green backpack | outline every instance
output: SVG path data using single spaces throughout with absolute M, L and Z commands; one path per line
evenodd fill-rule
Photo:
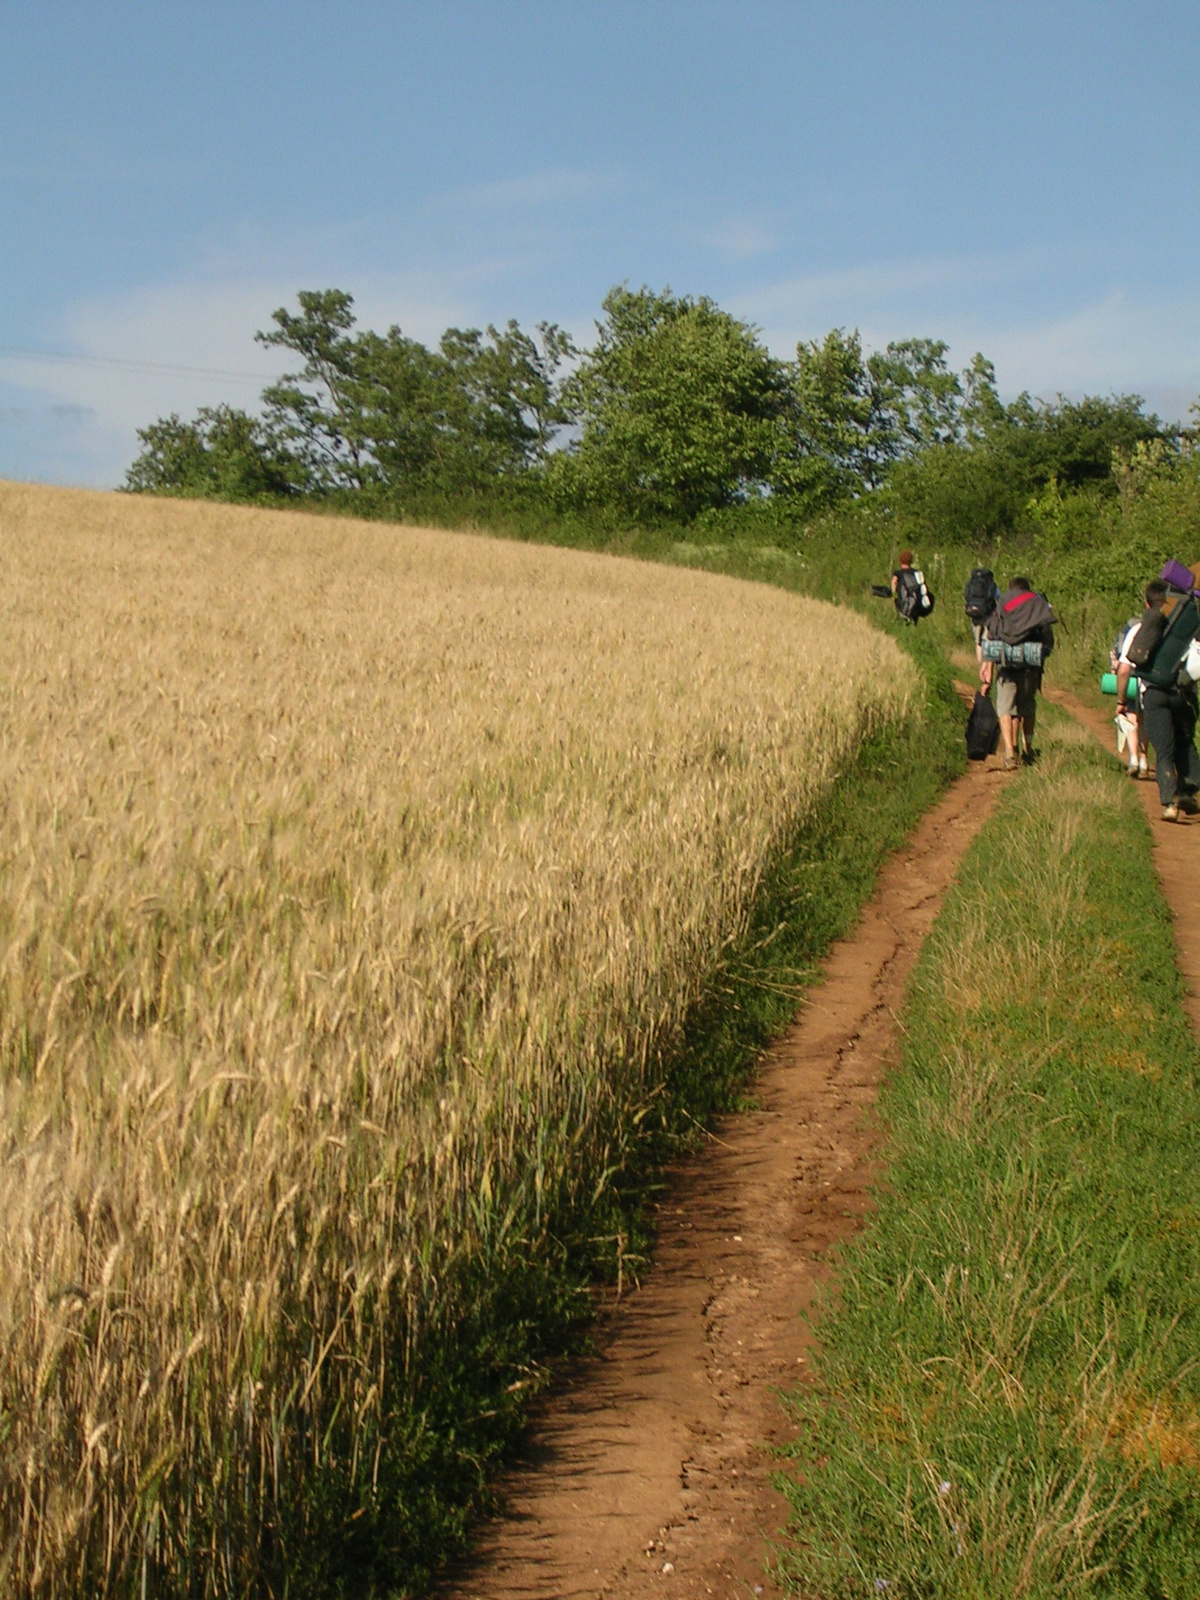
M 1200 629 L 1200 613 L 1194 596 L 1189 595 L 1176 606 L 1168 619 L 1160 641 L 1147 666 L 1139 669 L 1139 675 L 1145 684 L 1162 689 L 1171 689 L 1177 686 L 1181 666 L 1189 645 Z

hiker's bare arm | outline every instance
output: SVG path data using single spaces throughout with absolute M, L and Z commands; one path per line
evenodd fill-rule
M 1116 676 L 1116 699 L 1118 708 L 1125 704 L 1130 679 L 1132 670 L 1129 662 L 1123 660 L 1118 664 Z

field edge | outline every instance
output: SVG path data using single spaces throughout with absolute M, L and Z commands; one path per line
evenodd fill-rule
M 558 1260 L 531 1277 L 527 1260 L 514 1262 L 509 1273 L 480 1284 L 471 1325 L 451 1345 L 442 1340 L 426 1355 L 426 1409 L 407 1420 L 404 1436 L 423 1439 L 419 1519 L 405 1517 L 403 1572 L 385 1558 L 386 1581 L 419 1594 L 446 1563 L 466 1550 L 473 1520 L 498 1508 L 491 1480 L 517 1445 L 533 1400 L 551 1381 L 560 1360 L 604 1341 L 603 1309 L 616 1284 L 627 1285 L 652 1259 L 650 1208 L 664 1166 L 700 1145 L 711 1120 L 746 1103 L 761 1054 L 795 1017 L 829 947 L 852 928 L 888 854 L 904 842 L 917 820 L 963 770 L 962 715 L 950 668 L 932 641 L 909 629 L 899 637 L 924 685 L 924 700 L 913 717 L 875 733 L 765 876 L 746 933 L 733 948 L 687 1021 L 682 1045 L 669 1062 L 655 1128 L 644 1128 L 627 1146 L 603 1216 L 557 1218 Z M 397 1554 L 396 1531 L 381 1505 L 380 1553 Z M 347 1570 L 331 1547 L 325 1573 L 315 1587 L 344 1579 Z M 376 1565 L 356 1538 L 358 1560 L 371 1570 Z M 475 1468 L 464 1482 L 464 1460 Z

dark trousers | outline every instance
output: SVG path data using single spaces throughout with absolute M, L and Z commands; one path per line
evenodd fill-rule
M 1144 690 L 1143 714 L 1146 734 L 1155 751 L 1159 796 L 1164 806 L 1178 797 L 1195 793 L 1200 787 L 1200 759 L 1195 744 L 1198 710 L 1195 692 L 1176 689 L 1166 690 L 1147 685 Z

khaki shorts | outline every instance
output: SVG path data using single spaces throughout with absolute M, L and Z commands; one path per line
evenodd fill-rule
M 1037 668 L 1002 669 L 996 679 L 996 709 L 999 717 L 1017 716 L 1023 720 L 1031 718 L 1035 715 L 1036 694 L 1040 685 L 1040 674 Z

